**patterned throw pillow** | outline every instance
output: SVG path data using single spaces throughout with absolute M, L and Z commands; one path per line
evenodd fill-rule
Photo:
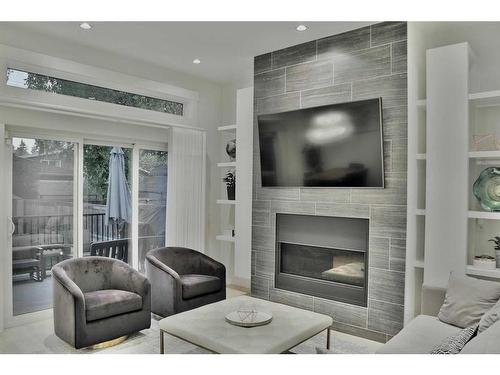
M 474 336 L 478 328 L 478 324 L 465 328 L 460 331 L 456 334 L 448 337 L 435 347 L 431 350 L 430 354 L 458 354 L 462 349 Z

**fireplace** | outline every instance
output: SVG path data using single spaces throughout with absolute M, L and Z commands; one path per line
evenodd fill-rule
M 369 224 L 368 219 L 284 214 L 276 214 L 276 258 L 275 287 L 305 294 L 367 307 L 368 238 Z

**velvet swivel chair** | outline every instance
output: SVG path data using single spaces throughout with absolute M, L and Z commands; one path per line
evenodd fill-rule
M 226 273 L 224 265 L 201 253 L 191 249 L 179 247 L 165 247 L 152 250 L 147 253 L 145 262 L 146 274 L 151 283 L 152 307 L 152 313 L 165 317 L 222 300 L 226 299 Z
M 77 349 L 90 346 L 131 334 L 150 327 L 151 323 L 151 287 L 147 278 L 124 262 L 111 258 L 91 256 L 82 258 L 69 259 L 57 264 L 52 268 L 53 284 L 53 293 L 54 329 L 57 336 Z

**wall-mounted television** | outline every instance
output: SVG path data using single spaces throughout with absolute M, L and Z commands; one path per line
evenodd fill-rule
M 366 100 L 329 105 L 258 116 L 258 123 L 262 187 L 305 187 L 384 188 L 384 173 L 381 98 Z

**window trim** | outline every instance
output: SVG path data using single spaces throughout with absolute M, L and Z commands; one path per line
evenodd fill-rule
M 197 92 L 167 84 L 75 62 L 8 46 L 0 45 L 0 66 L 4 78 L 3 83 L 0 87 L 0 104 L 10 106 L 48 111 L 116 121 L 123 121 L 135 124 L 160 127 L 173 126 L 204 130 L 197 126 L 197 111 L 199 96 Z M 6 85 L 6 68 L 16 69 L 102 87 L 183 103 L 183 116 L 176 115 L 116 104 L 34 90 L 28 90 Z
M 181 106 L 180 111 L 182 114 L 175 113 L 162 110 L 142 107 L 136 103 L 136 105 L 126 104 L 111 101 L 102 99 L 97 99 L 94 97 L 87 97 L 69 93 L 50 91 L 49 89 L 28 87 L 30 86 L 21 87 L 15 84 L 9 84 L 8 77 L 6 82 L 7 86 L 29 90 L 33 90 L 67 96 L 113 104 L 121 105 L 123 106 L 154 111 L 161 113 L 174 115 L 183 117 L 185 104 L 180 100 L 176 100 L 160 98 L 128 91 L 118 90 L 112 88 L 85 83 L 39 73 L 7 67 L 7 77 L 10 72 L 27 74 L 28 75 L 35 75 L 39 78 L 43 79 L 56 80 L 62 83 L 66 83 L 73 84 L 85 87 L 89 89 L 93 88 L 96 89 L 101 90 L 109 95 L 116 93 L 124 94 L 128 96 L 138 96 L 144 99 L 154 100 L 163 102 L 163 105 L 169 104 Z

